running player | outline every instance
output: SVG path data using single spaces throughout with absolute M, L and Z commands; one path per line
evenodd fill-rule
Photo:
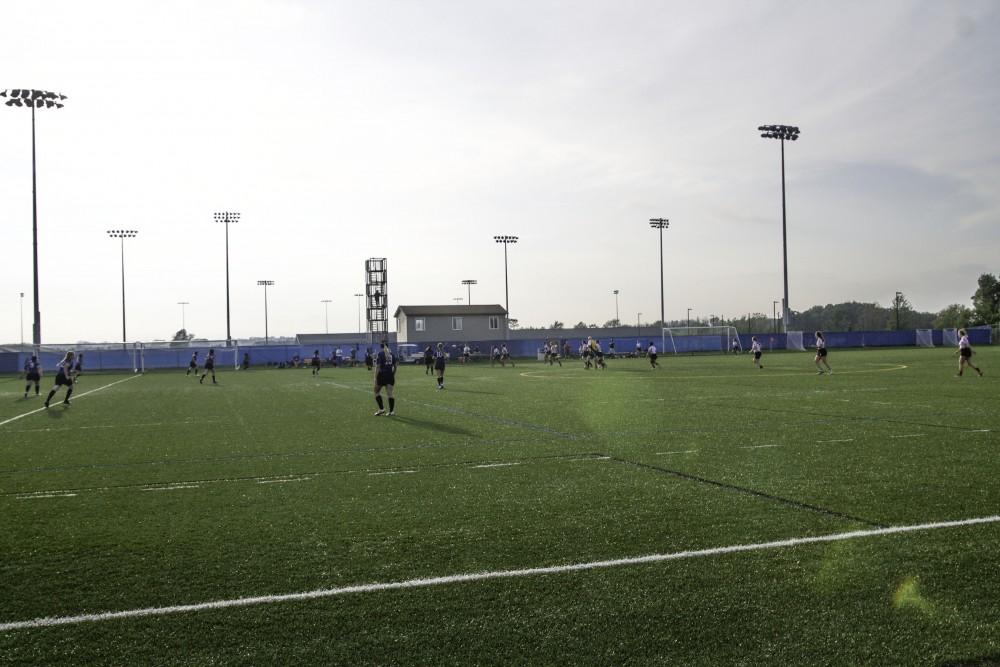
M 36 396 L 40 395 L 40 381 L 42 374 L 42 368 L 39 362 L 36 354 L 32 354 L 26 361 L 24 367 L 26 384 L 25 389 L 24 398 L 28 398 L 30 388 L 32 383 L 34 384 L 35 394 Z
M 312 372 L 314 376 L 319 374 L 322 362 L 320 356 L 319 349 L 315 350 L 311 360 Z
M 53 397 L 63 385 L 67 387 L 67 392 L 63 403 L 70 406 L 70 397 L 73 391 L 73 385 L 72 370 L 74 363 L 74 352 L 68 351 L 58 365 L 58 371 L 55 381 L 55 385 L 48 395 L 44 403 L 44 407 L 48 408 Z
M 606 369 L 603 350 L 599 339 L 590 340 L 591 352 L 594 362 L 596 368 Z
M 83 368 L 83 354 L 81 353 L 76 356 L 76 360 L 73 369 L 73 377 L 74 383 L 78 382 L 78 377 L 82 374 Z
M 373 416 L 380 416 L 387 415 L 381 394 L 382 389 L 385 388 L 388 399 L 389 409 L 388 416 L 394 416 L 395 400 L 393 396 L 394 386 L 394 379 L 396 368 L 396 360 L 389 348 L 387 340 L 383 339 L 381 343 L 381 349 L 374 360 L 374 388 L 375 400 L 379 408 Z
M 215 357 L 214 349 L 210 349 L 205 360 L 202 374 L 199 381 L 200 385 L 204 381 L 205 377 L 210 373 L 212 377 L 212 383 L 217 385 L 214 367 Z
M 657 350 L 655 346 L 652 341 L 650 341 L 647 348 L 647 356 L 650 362 L 652 368 L 658 368 L 657 357 Z
M 562 367 L 560 356 L 560 347 L 557 341 L 553 340 L 550 344 L 549 349 L 548 362 L 550 366 L 555 362 L 561 367 Z
M 965 365 L 967 365 L 976 371 L 981 378 L 983 375 L 983 371 L 971 363 L 971 358 L 974 353 L 970 343 L 965 329 L 960 329 L 958 333 L 960 337 L 958 353 L 960 357 L 959 371 L 956 377 L 962 377 Z
M 814 358 L 814 362 L 818 370 L 818 374 L 822 375 L 826 372 L 832 375 L 832 369 L 827 361 L 827 350 L 824 335 L 819 331 L 815 331 L 815 342 L 816 354 Z M 822 366 L 826 367 L 825 371 Z
M 501 358 L 501 353 L 499 348 L 495 344 L 492 349 L 491 356 L 491 367 L 495 366 L 496 363 L 500 362 Z
M 366 348 L 366 351 L 364 359 L 367 371 L 372 371 L 374 364 L 374 359 L 372 355 L 371 348 Z
M 190 359 L 188 369 L 185 376 L 192 374 L 192 373 L 197 377 L 197 371 L 198 363 L 197 356 L 199 352 L 195 351 Z
M 763 366 L 760 362 L 762 354 L 762 349 L 760 344 L 755 336 L 751 338 L 751 352 L 753 356 L 753 364 L 759 368 L 759 369 L 763 369 Z
M 437 345 L 435 353 L 434 366 L 437 378 L 437 390 L 444 390 L 444 373 L 446 365 L 446 360 L 444 346 L 440 341 Z
M 514 367 L 514 363 L 505 344 L 501 344 L 500 357 L 501 365 L 504 366 L 509 362 L 512 367 Z

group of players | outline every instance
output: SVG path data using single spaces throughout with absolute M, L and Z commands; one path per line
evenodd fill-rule
M 62 388 L 66 386 L 66 395 L 62 404 L 71 405 L 70 398 L 73 392 L 74 386 L 83 371 L 83 353 L 78 355 L 72 351 L 68 351 L 57 365 L 57 372 L 54 385 L 44 403 L 44 407 L 48 408 L 52 399 Z M 26 384 L 23 398 L 28 398 L 30 390 L 33 384 L 35 397 L 40 395 L 40 385 L 43 372 L 42 366 L 36 354 L 32 354 L 26 361 L 24 367 Z

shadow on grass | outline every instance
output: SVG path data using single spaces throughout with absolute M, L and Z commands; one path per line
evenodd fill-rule
M 1000 653 L 991 655 L 965 659 L 951 660 L 945 662 L 939 663 L 939 667 L 995 667 L 1000 666 Z
M 446 391 L 449 393 L 467 393 L 474 394 L 495 395 L 499 395 L 499 392 L 482 391 L 466 389 L 455 388 L 451 387 L 447 387 Z
M 422 419 L 406 416 L 401 416 L 397 414 L 387 419 L 394 421 L 424 429 L 452 434 L 471 436 L 473 432 L 463 428 L 446 424 L 441 422 Z

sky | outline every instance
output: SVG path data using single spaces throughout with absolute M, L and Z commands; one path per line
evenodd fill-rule
M 225 230 L 212 213 L 239 211 L 229 239 L 232 336 L 242 338 L 264 334 L 264 293 L 257 280 L 274 280 L 267 293 L 270 336 L 324 332 L 356 332 L 366 258 L 387 257 L 390 314 L 399 305 L 452 304 L 468 298 L 463 279 L 474 279 L 472 303 L 505 304 L 504 254 L 493 235 L 517 235 L 508 255 L 510 316 L 526 326 L 585 322 L 659 320 L 659 239 L 648 218 L 669 218 L 663 240 L 666 319 L 770 312 L 782 296 L 781 143 L 759 137 L 759 124 L 796 125 L 802 137 L 785 145 L 790 308 L 855 300 L 887 304 L 901 290 L 915 309 L 934 312 L 954 302 L 968 305 L 979 275 L 1000 269 L 1000 4 L 993 1 L 682 2 L 660 1 L 384 1 L 214 0 L 146 2 L 42 1 L 0 3 L 0 89 L 34 88 L 66 94 L 65 108 L 37 110 L 36 131 L 41 322 L 43 343 L 121 340 L 121 244 L 107 229 L 138 229 L 124 244 L 127 339 L 169 339 L 183 325 L 200 338 L 226 338 Z M 31 111 L 0 105 L 0 343 L 20 342 L 22 298 L 26 341 L 32 339 Z

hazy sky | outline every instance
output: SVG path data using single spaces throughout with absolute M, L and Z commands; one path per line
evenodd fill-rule
M 791 308 L 849 300 L 889 302 L 900 289 L 920 311 L 968 302 L 980 273 L 1000 271 L 1000 4 L 994 1 L 864 2 L 475 1 L 357 2 L 273 0 L 0 2 L 0 88 L 40 88 L 68 95 L 65 109 L 37 111 L 42 341 L 117 340 L 121 336 L 120 247 L 106 229 L 139 229 L 125 247 L 129 340 L 166 339 L 182 325 L 179 301 L 187 301 L 187 327 L 200 337 L 225 338 L 224 230 L 212 212 L 233 209 L 243 215 L 229 236 L 233 336 L 263 334 L 263 293 L 255 281 L 268 278 L 271 335 L 324 331 L 324 299 L 328 299 L 330 331 L 355 331 L 365 258 L 388 257 L 390 304 L 442 304 L 467 295 L 461 279 L 476 279 L 473 303 L 504 303 L 503 248 L 492 241 L 496 233 L 520 236 L 509 254 L 511 316 L 528 325 L 614 318 L 617 288 L 622 321 L 659 319 L 659 254 L 649 217 L 670 218 L 665 237 L 666 317 L 771 311 L 782 290 L 779 142 L 758 137 L 758 124 L 797 124 L 802 139 L 786 146 Z M 0 105 L 0 228 L 2 235 L 0 343 L 20 340 L 18 292 L 24 291 L 25 337 L 31 341 L 31 112 Z

